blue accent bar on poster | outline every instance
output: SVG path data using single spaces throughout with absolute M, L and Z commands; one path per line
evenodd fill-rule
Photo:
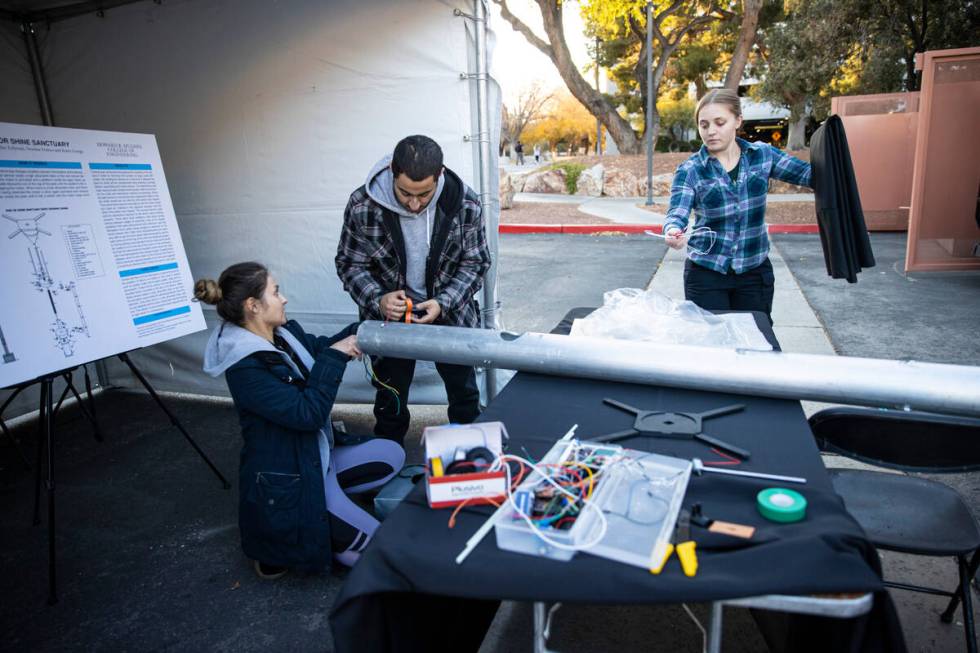
M 111 163 L 89 163 L 89 168 L 92 170 L 133 170 L 148 171 L 153 168 L 150 164 Z
M 141 316 L 133 319 L 134 325 L 140 325 L 151 322 L 188 313 L 191 311 L 190 306 L 185 306 L 152 314 Z
M 174 269 L 177 269 L 178 265 L 176 262 L 156 265 L 119 271 L 119 276 L 123 278 Z
M 18 160 L 0 160 L 0 168 L 18 168 L 41 169 L 81 169 L 82 165 L 78 162 L 62 162 L 40 161 Z

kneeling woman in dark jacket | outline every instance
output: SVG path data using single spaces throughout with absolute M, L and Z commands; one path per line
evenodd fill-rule
M 223 322 L 212 332 L 205 355 L 204 371 L 213 376 L 224 374 L 240 418 L 244 442 L 240 462 L 239 523 L 244 553 L 254 560 L 258 575 L 275 578 L 289 568 L 316 572 L 330 567 L 331 557 L 348 566 L 355 563 L 379 523 L 346 495 L 379 487 L 402 468 L 405 452 L 394 441 L 378 439 L 352 446 L 334 446 L 330 413 L 348 361 L 361 357 L 352 325 L 331 337 L 307 335 L 297 322 L 285 320 L 286 298 L 280 294 L 278 284 L 262 264 L 251 262 L 233 265 L 223 272 L 218 281 L 198 280 L 194 293 L 200 301 L 215 305 Z

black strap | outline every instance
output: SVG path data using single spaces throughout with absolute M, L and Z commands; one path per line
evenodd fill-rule
M 287 354 L 300 371 L 304 378 L 308 377 L 310 373 L 309 369 L 305 365 L 300 358 L 286 340 L 278 334 L 275 334 L 273 342 L 274 346 L 281 351 Z

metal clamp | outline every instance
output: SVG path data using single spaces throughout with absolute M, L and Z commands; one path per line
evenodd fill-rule
M 457 8 L 453 9 L 453 15 L 457 17 L 462 17 L 473 21 L 478 23 L 483 22 L 487 22 L 483 19 L 467 13 Z

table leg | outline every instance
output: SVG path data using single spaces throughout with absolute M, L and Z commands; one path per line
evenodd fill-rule
M 710 608 L 710 614 L 709 623 L 707 631 L 707 653 L 720 653 L 722 642 L 723 620 L 723 604 L 720 602 L 712 602 Z
M 534 627 L 534 644 L 533 649 L 534 653 L 553 653 L 547 647 L 548 630 L 547 617 L 547 604 L 544 602 L 535 602 L 533 605 Z

